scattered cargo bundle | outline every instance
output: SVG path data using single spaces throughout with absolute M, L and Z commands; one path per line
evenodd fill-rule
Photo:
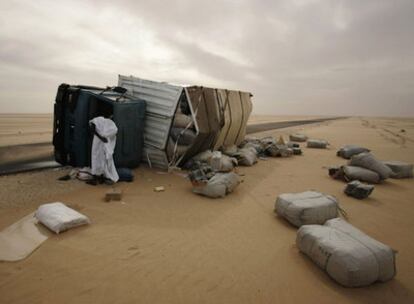
M 268 156 L 273 157 L 289 157 L 293 155 L 298 155 L 302 154 L 299 144 L 291 143 L 286 144 L 283 138 L 281 137 L 276 142 L 276 139 L 272 137 L 266 137 L 261 139 L 255 138 L 247 138 L 241 143 L 240 147 L 244 149 L 249 148 L 255 150 L 257 155 L 264 157 Z
M 384 164 L 392 170 L 392 172 L 390 176 L 392 178 L 400 179 L 401 178 L 412 178 L 413 176 L 413 166 L 414 165 L 399 161 L 383 161 L 383 165 Z
M 243 148 L 239 149 L 235 156 L 237 159 L 239 165 L 244 166 L 251 166 L 257 163 L 257 154 L 256 150 L 252 147 L 245 147 L 247 148 Z
M 366 198 L 371 194 L 374 189 L 373 185 L 364 184 L 357 180 L 354 181 L 350 182 L 349 182 L 345 188 L 343 192 L 349 196 L 350 196 L 354 197 L 358 199 L 362 199 Z
M 348 287 L 354 287 L 367 286 L 377 281 L 384 282 L 392 279 L 396 275 L 395 254 L 394 250 L 370 237 L 361 231 L 339 218 L 335 218 L 327 221 L 324 225 L 304 225 L 298 230 L 296 243 L 300 251 L 307 255 L 313 262 L 328 273 L 330 277 L 342 285 Z
M 216 151 L 206 150 L 194 156 L 183 165 L 183 168 L 190 170 L 189 177 L 193 185 L 193 192 L 214 198 L 218 197 L 222 197 L 232 192 L 240 182 L 238 175 L 232 172 L 236 166 L 252 166 L 258 162 L 258 156 L 263 157 L 267 156 L 276 157 L 288 157 L 293 155 L 293 150 L 286 145 L 282 137 L 277 141 L 272 137 L 266 137 L 261 139 L 253 138 L 246 138 L 239 146 L 231 145 L 222 147 L 220 151 Z M 301 149 L 297 146 L 294 148 L 299 150 Z
M 369 149 L 354 145 L 346 145 L 337 151 L 337 155 L 349 160 L 348 165 L 329 167 L 329 174 L 332 178 L 346 181 L 348 183 L 344 189 L 344 193 L 349 196 L 359 199 L 365 199 L 373 192 L 374 188 L 373 184 L 378 184 L 388 178 L 413 178 L 413 165 L 399 161 L 378 161 Z M 365 185 L 363 182 L 370 183 Z
M 228 172 L 232 171 L 234 167 L 238 165 L 237 159 L 233 157 L 228 156 L 224 154 L 220 151 L 216 151 L 212 152 L 210 149 L 198 154 L 192 158 L 192 162 L 196 162 L 208 164 L 214 172 Z M 188 168 L 193 166 L 189 161 Z
M 310 148 L 322 149 L 326 149 L 329 144 L 326 140 L 316 139 L 308 139 L 307 142 L 307 147 Z
M 355 166 L 344 165 L 339 167 L 333 167 L 329 168 L 329 174 L 332 178 L 344 180 L 348 182 L 357 180 L 370 183 L 376 184 L 382 182 L 378 173 L 361 167 Z
M 283 217 L 295 226 L 299 227 L 303 225 L 316 224 L 323 224 L 328 220 L 338 216 L 339 205 L 337 200 L 332 196 L 314 191 L 307 191 L 299 193 L 286 193 L 282 194 L 277 197 L 274 210 L 279 216 Z
M 375 172 L 378 173 L 379 176 L 381 180 L 384 180 L 388 178 L 392 175 L 392 170 L 387 166 L 383 163 L 375 158 L 373 154 L 369 152 L 366 152 L 352 156 L 351 160 L 350 160 L 348 165 L 361 167 Z
M 224 197 L 228 194 L 234 191 L 234 189 L 241 183 L 240 178 L 237 174 L 233 172 L 227 173 L 218 173 L 214 174 L 211 178 L 204 182 L 197 181 L 197 183 L 193 183 L 194 187 L 193 192 L 198 194 L 212 198 L 217 198 Z
M 350 159 L 352 156 L 365 152 L 370 152 L 370 150 L 366 148 L 355 145 L 346 145 L 342 147 L 337 151 L 337 156 L 339 156 L 346 159 Z

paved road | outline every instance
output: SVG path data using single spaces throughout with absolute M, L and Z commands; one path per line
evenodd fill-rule
M 0 164 L 0 175 L 6 175 L 37 170 L 60 167 L 60 165 L 54 161 L 53 154 L 53 146 L 49 143 L 42 143 L 38 144 L 20 145 L 19 144 L 18 149 L 30 149 L 34 152 L 35 147 L 49 145 L 50 150 L 37 155 L 32 158 L 14 162 L 6 162 Z M 247 134 L 251 134 L 270 130 L 279 129 L 296 126 L 324 122 L 343 118 L 345 117 L 337 117 L 333 118 L 323 118 L 307 120 L 300 120 L 276 122 L 265 123 L 248 125 L 246 132 Z M 0 147 L 0 160 L 2 155 L 8 152 L 9 147 Z
M 279 129 L 297 126 L 302 125 L 317 123 L 325 122 L 327 121 L 340 119 L 345 117 L 336 117 L 332 118 L 323 118 L 307 120 L 282 121 L 280 122 L 273 122 L 257 124 L 248 125 L 246 131 L 247 134 L 251 134 L 270 130 Z

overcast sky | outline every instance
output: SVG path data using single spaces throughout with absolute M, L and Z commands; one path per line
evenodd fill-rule
M 414 0 L 331 0 L 234 1 L 192 0 L 168 1 L 100 1 L 96 0 L 70 1 L 39 1 L 0 1 L 0 112 L 52 112 L 57 86 L 63 82 L 73 84 L 116 85 L 118 74 L 134 75 L 143 78 L 183 84 L 194 84 L 249 91 L 254 94 L 254 110 L 255 114 L 330 115 L 371 115 L 414 116 Z

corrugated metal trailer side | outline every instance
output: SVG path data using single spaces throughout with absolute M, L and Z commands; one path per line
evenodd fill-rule
M 243 141 L 246 135 L 247 122 L 252 111 L 253 107 L 251 100 L 252 94 L 248 92 L 239 92 L 241 104 L 243 109 L 243 117 L 239 135 L 236 139 L 235 144 L 238 145 Z
M 248 117 L 252 111 L 251 94 L 246 92 L 195 86 L 185 87 L 172 85 L 167 83 L 150 81 L 131 76 L 123 76 L 119 75 L 119 85 L 126 88 L 129 94 L 147 101 L 147 112 L 144 136 L 145 144 L 143 156 L 143 161 L 147 162 L 152 166 L 166 169 L 170 166 L 182 164 L 196 154 L 209 149 L 215 150 L 225 146 L 238 145 L 244 139 Z M 168 156 L 168 145 L 171 129 L 178 106 L 184 99 L 190 108 L 190 115 L 194 122 L 194 129 L 196 133 L 196 137 L 185 153 L 177 160 Z

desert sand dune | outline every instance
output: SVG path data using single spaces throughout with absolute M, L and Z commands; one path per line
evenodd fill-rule
M 62 201 L 90 217 L 92 225 L 73 230 L 50 238 L 26 260 L 16 263 L 0 263 L 0 303 L 274 303 L 414 303 L 414 246 L 412 242 L 414 210 L 412 199 L 414 195 L 413 180 L 389 180 L 376 187 L 371 197 L 362 201 L 351 198 L 342 193 L 345 183 L 329 178 L 326 166 L 346 163 L 334 153 L 343 144 L 351 143 L 365 145 L 381 159 L 394 159 L 414 163 L 414 143 L 407 139 L 402 146 L 399 135 L 394 142 L 381 135 L 391 122 L 395 126 L 391 132 L 406 129 L 402 136 L 410 139 L 414 131 L 413 120 L 353 118 L 296 128 L 269 131 L 258 135 L 286 135 L 292 131 L 301 131 L 312 137 L 326 139 L 332 144 L 328 150 L 304 149 L 304 155 L 286 159 L 270 159 L 260 162 L 254 167 L 239 167 L 238 171 L 243 174 L 244 181 L 234 193 L 223 199 L 213 200 L 192 194 L 190 182 L 178 174 L 160 174 L 143 166 L 135 170 L 136 178 L 133 183 L 121 183 L 117 186 L 124 191 L 123 202 L 104 203 L 102 199 L 108 186 L 90 186 L 77 181 L 56 181 L 57 177 L 66 174 L 64 169 L 0 177 L 0 228 L 4 228 L 32 211 L 41 204 L 52 201 Z M 392 281 L 364 288 L 350 289 L 339 286 L 307 258 L 299 252 L 295 245 L 296 228 L 274 215 L 273 208 L 276 195 L 285 192 L 303 191 L 309 189 L 316 189 L 336 196 L 348 214 L 350 223 L 377 239 L 397 250 L 397 275 Z M 164 185 L 166 192 L 154 193 L 152 187 Z

